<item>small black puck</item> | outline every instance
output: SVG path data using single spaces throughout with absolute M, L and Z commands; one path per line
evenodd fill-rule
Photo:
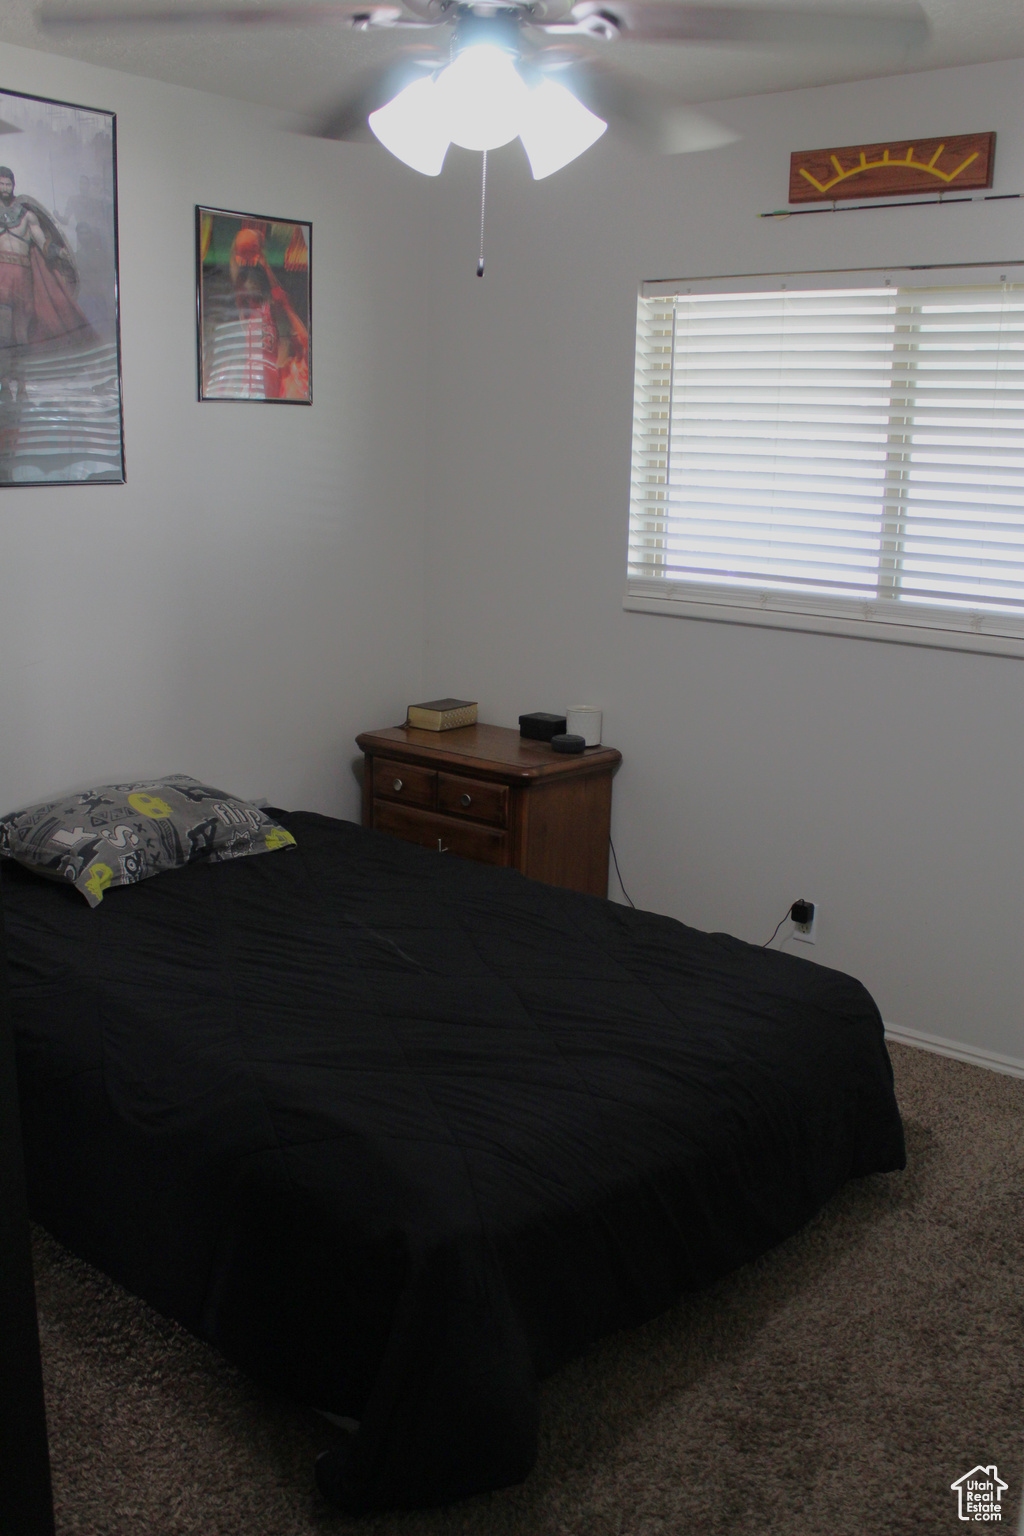
M 586 745 L 585 739 L 582 735 L 560 733 L 551 737 L 550 744 L 554 751 L 565 754 L 583 753 Z

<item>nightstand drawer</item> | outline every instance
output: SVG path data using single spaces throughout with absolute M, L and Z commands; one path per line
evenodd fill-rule
M 426 809 L 433 809 L 436 803 L 437 785 L 437 772 L 414 765 L 375 757 L 373 764 L 373 797 L 400 802 Z
M 435 850 L 495 865 L 507 865 L 510 861 L 510 846 L 508 834 L 492 828 L 434 814 L 407 806 L 376 800 L 373 809 L 373 824 L 376 829 Z
M 507 826 L 509 793 L 508 786 L 440 772 L 437 776 L 437 807 L 440 812 L 502 827 Z

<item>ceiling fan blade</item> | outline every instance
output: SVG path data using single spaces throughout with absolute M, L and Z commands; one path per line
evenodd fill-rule
M 51 31 L 91 28 L 136 26 L 214 26 L 313 25 L 332 23 L 359 29 L 436 26 L 439 22 L 409 16 L 400 5 L 383 3 L 355 4 L 345 0 L 297 0 L 296 4 L 242 5 L 202 7 L 132 7 L 91 5 L 69 8 L 54 4 L 44 4 L 35 12 L 40 25 Z
M 834 6 L 814 9 L 796 6 L 706 5 L 681 3 L 677 0 L 579 0 L 570 13 L 572 20 L 535 24 L 547 31 L 567 35 L 574 30 L 601 38 L 656 42 L 815 46 L 883 46 L 898 48 L 921 45 L 929 34 L 929 23 L 923 10 L 912 0 L 899 0 L 893 5 Z
M 313 119 L 303 132 L 308 136 L 331 140 L 370 141 L 373 137 L 367 122 L 370 113 L 382 106 L 424 73 L 437 69 L 447 62 L 447 58 L 439 53 L 435 56 L 418 51 L 404 59 L 390 62 L 387 66 L 366 72 L 346 96 Z
M 661 115 L 656 136 L 656 147 L 664 154 L 698 153 L 740 141 L 742 135 L 695 108 L 679 105 L 666 109 Z
M 567 85 L 583 104 L 606 121 L 649 149 L 668 154 L 703 152 L 738 140 L 741 136 L 708 114 L 680 101 L 672 92 L 647 81 L 632 80 L 598 60 L 572 62 L 551 71 L 554 78 Z M 544 63 L 541 72 L 549 73 Z

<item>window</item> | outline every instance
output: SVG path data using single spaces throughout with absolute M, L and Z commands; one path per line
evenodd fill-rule
M 1024 654 L 1024 325 L 1024 271 L 1013 264 L 1001 268 L 817 274 L 711 282 L 645 284 L 639 299 L 627 607 Z

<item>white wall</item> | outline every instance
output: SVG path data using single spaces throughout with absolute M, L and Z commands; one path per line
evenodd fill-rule
M 785 205 L 791 149 L 996 129 L 996 191 L 1024 191 L 1024 64 L 1018 61 L 723 103 L 717 112 L 745 138 L 716 153 L 654 163 L 605 139 L 573 167 L 534 185 L 517 146 L 490 158 L 486 277 L 474 277 L 480 159 L 456 151 L 432 197 L 436 250 L 425 691 L 479 698 L 483 718 L 513 725 L 519 712 L 589 701 L 605 708 L 605 739 L 625 752 L 615 789 L 613 832 L 626 884 L 637 903 L 762 943 L 798 895 L 820 903 L 820 938 L 812 958 L 861 976 L 891 1023 L 1024 1059 L 1021 1005 L 1024 992 L 1024 661 L 623 612 L 636 287 L 643 278 L 1021 257 L 1024 252 L 1024 202 L 757 220 L 756 213 Z
M 0 47 L 0 86 L 117 112 L 121 299 L 127 485 L 0 489 L 0 811 L 83 782 L 179 770 L 282 804 L 358 816 L 354 734 L 398 717 L 422 684 L 422 327 L 405 299 L 423 265 L 417 234 L 426 189 L 418 177 L 368 148 L 323 143 L 280 131 L 275 113 L 21 49 Z M 196 402 L 194 204 L 313 221 L 313 408 Z

